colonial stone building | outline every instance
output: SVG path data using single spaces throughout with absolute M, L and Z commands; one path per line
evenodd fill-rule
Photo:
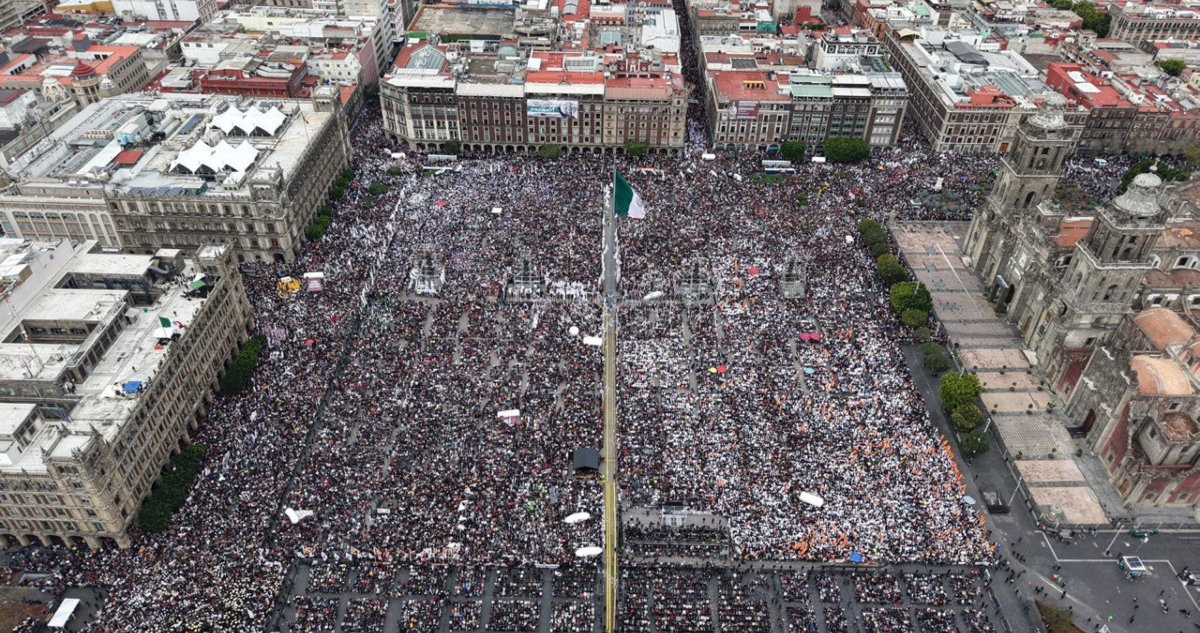
M 1196 421 L 1200 411 L 1200 381 L 1196 373 L 1200 366 L 1200 338 L 1195 327 L 1169 308 L 1152 308 L 1125 317 L 1111 338 L 1093 353 L 1065 409 L 1068 417 L 1080 424 L 1090 446 L 1107 470 L 1111 481 L 1127 504 L 1159 506 L 1188 506 L 1200 501 L 1200 426 Z
M 128 545 L 127 529 L 166 462 L 191 435 L 212 401 L 214 388 L 254 323 L 232 247 L 206 244 L 189 260 L 174 248 L 151 255 L 98 254 L 95 241 L 74 248 L 67 239 L 48 244 L 7 240 L 0 243 L 0 273 L 7 310 L 0 317 L 0 506 L 0 542 L 10 544 Z
M 1126 503 L 1141 505 L 1194 505 L 1200 498 L 1200 380 L 1200 340 L 1191 312 L 1200 306 L 1200 224 L 1194 217 L 1193 184 L 1164 193 L 1161 180 L 1153 171 L 1136 176 L 1123 194 L 1097 208 L 1068 211 L 1054 199 L 1062 161 L 1071 150 L 1073 134 L 1060 115 L 1061 101 L 1047 99 L 1037 114 L 1020 126 L 1011 152 L 1005 158 L 993 192 L 973 220 L 963 247 L 969 262 L 983 279 L 996 311 L 1020 330 L 1029 354 L 1052 388 L 1064 395 L 1068 423 L 1085 436 Z
M 281 100 L 268 103 L 217 95 L 177 94 L 164 99 L 150 94 L 118 96 L 91 104 L 11 162 L 7 171 L 13 182 L 0 191 L 0 225 L 6 235 L 37 240 L 99 241 L 101 246 L 149 255 L 165 247 L 192 251 L 210 242 L 234 244 L 237 258 L 248 261 L 291 261 L 299 251 L 305 229 L 325 202 L 329 185 L 346 165 L 349 145 L 336 87 L 324 86 L 315 89 L 311 100 Z

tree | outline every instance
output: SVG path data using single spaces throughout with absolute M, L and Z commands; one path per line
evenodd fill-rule
M 780 153 L 783 158 L 793 163 L 803 161 L 805 156 L 806 144 L 800 141 L 786 141 L 781 144 Z
M 1186 63 L 1183 59 L 1170 58 L 1168 59 L 1160 59 L 1155 64 L 1168 75 L 1172 77 L 1179 77 L 1187 67 Z
M 306 238 L 310 241 L 314 241 L 321 238 L 327 230 L 331 221 L 330 216 L 321 215 L 317 217 L 306 229 Z
M 892 285 L 890 292 L 890 302 L 896 312 L 901 314 L 907 309 L 916 309 L 928 312 L 932 310 L 932 299 L 930 294 L 923 284 L 918 282 L 901 282 Z
M 1072 8 L 1073 4 L 1072 0 L 1054 0 L 1050 3 L 1053 8 L 1061 10 L 1069 10 Z
M 371 195 L 375 196 L 379 196 L 385 194 L 388 190 L 387 186 L 383 183 L 378 181 L 374 181 L 368 186 L 368 191 Z
M 562 151 L 560 145 L 550 144 L 543 145 L 538 148 L 537 154 L 540 158 L 547 159 L 556 159 L 560 157 Z
M 942 376 L 939 383 L 939 396 L 943 406 L 947 411 L 952 411 L 965 404 L 973 404 L 978 398 L 982 390 L 980 383 L 975 374 L 967 373 L 960 374 L 956 373 L 950 373 Z
M 933 349 L 923 355 L 923 361 L 927 369 L 935 375 L 939 375 L 948 370 L 952 366 L 943 348 L 935 345 Z M 928 334 L 927 328 L 918 328 L 925 329 Z
M 390 175 L 395 176 L 401 175 L 403 173 L 403 169 L 399 166 L 392 166 L 387 169 L 387 173 Z
M 862 239 L 865 245 L 869 247 L 877 243 L 886 243 L 887 237 L 887 233 L 879 223 L 871 218 L 860 222 L 858 228 Z
M 625 149 L 626 153 L 631 156 L 643 156 L 647 154 L 649 150 L 649 143 L 644 141 L 638 141 L 630 139 L 625 142 Z
M 878 274 L 879 278 L 885 285 L 889 285 L 901 282 L 907 279 L 907 274 L 895 256 L 890 254 L 885 254 L 878 257 L 877 261 Z
M 1099 37 L 1106 37 L 1110 26 L 1111 18 L 1107 13 L 1096 10 L 1095 5 L 1089 1 L 1082 1 L 1074 3 L 1070 9 L 1077 15 L 1083 19 L 1083 25 L 1085 29 L 1089 29 L 1095 31 Z
M 1187 160 L 1187 164 L 1190 166 L 1200 165 L 1200 139 L 1192 143 L 1185 148 L 1184 153 Z
M 247 340 L 230 366 L 221 381 L 221 392 L 226 395 L 238 395 L 245 389 L 258 363 L 259 354 L 266 340 L 263 335 L 256 335 Z
M 1131 166 L 1121 177 L 1120 190 L 1124 191 L 1137 175 L 1150 172 L 1153 167 L 1155 174 L 1165 182 L 1177 181 L 1186 182 L 1192 174 L 1188 168 L 1176 169 L 1171 167 L 1152 158 L 1146 158 Z
M 461 145 L 460 141 L 451 139 L 441 144 L 441 151 L 446 154 L 451 154 L 456 155 L 460 153 L 461 149 Z
M 970 432 L 981 426 L 985 423 L 986 419 L 984 414 L 976 404 L 972 403 L 959 406 L 953 412 L 951 417 L 958 429 L 963 432 Z
M 888 253 L 890 249 L 889 245 L 884 240 L 870 245 L 869 249 L 873 257 L 877 258 Z M 903 280 L 902 278 L 897 281 Z
M 857 163 L 867 158 L 870 154 L 870 146 L 861 139 L 850 137 L 832 137 L 825 141 L 824 152 L 827 160 L 837 163 Z
M 911 328 L 915 328 L 925 326 L 928 322 L 928 313 L 922 310 L 913 309 L 909 309 L 901 313 L 901 320 L 904 325 Z
M 185 502 L 190 489 L 203 466 L 203 461 L 206 451 L 205 446 L 198 444 L 191 444 L 177 455 L 173 456 L 166 471 L 162 476 L 157 486 L 144 503 L 137 516 L 138 525 L 141 530 L 152 533 L 165 531 L 169 526 L 171 517 Z
M 928 327 L 920 327 L 916 329 L 914 334 L 915 338 L 919 341 L 926 341 L 931 337 L 931 332 Z
M 965 455 L 970 457 L 986 453 L 990 448 L 990 444 L 986 436 L 981 431 L 977 430 L 964 435 L 961 439 L 960 445 Z

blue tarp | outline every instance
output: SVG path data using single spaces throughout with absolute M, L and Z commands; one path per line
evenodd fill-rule
M 135 393 L 144 383 L 140 381 L 129 381 L 123 384 L 123 391 L 126 393 Z

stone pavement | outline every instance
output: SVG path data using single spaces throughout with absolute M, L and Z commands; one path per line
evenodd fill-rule
M 780 569 L 755 568 L 751 565 L 673 565 L 661 561 L 648 565 L 628 565 L 622 568 L 619 630 L 643 633 L 678 632 L 848 633 L 852 631 L 958 631 L 976 633 L 1005 630 L 998 621 L 999 610 L 985 584 L 986 574 L 977 568 L 910 565 L 881 568 L 827 568 L 805 563 L 782 564 Z M 597 633 L 602 630 L 602 577 L 597 566 L 552 569 L 531 567 L 467 569 L 447 566 L 375 566 L 360 568 L 345 562 L 314 561 L 297 566 L 294 588 L 280 630 L 284 632 L 336 631 L 342 633 L 372 633 L 485 631 L 499 633 Z
M 934 310 L 962 366 L 978 376 L 984 391 L 981 398 L 1002 449 L 1015 460 L 1047 460 L 1076 465 L 1083 479 L 1070 481 L 1038 480 L 1034 477 L 1021 478 L 1043 515 L 1058 524 L 1108 526 L 1111 510 L 1120 514 L 1124 507 L 1105 475 L 1082 464 L 1093 457 L 1079 454 L 1079 446 L 1052 412 L 1059 404 L 1025 354 L 1022 338 L 1007 324 L 997 316 L 984 298 L 982 286 L 960 256 L 960 246 L 967 225 L 960 223 L 910 223 L 894 226 L 893 234 L 903 254 L 919 281 L 925 283 L 933 298 Z

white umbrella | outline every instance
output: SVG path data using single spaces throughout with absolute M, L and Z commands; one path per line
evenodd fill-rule
M 814 507 L 820 508 L 824 505 L 824 501 L 821 497 L 811 493 L 805 492 L 801 492 L 800 497 L 800 501 L 808 504 Z
M 648 301 L 660 298 L 665 295 L 663 291 L 653 291 L 645 295 L 643 300 Z
M 576 326 L 571 326 L 568 331 L 571 336 L 578 336 L 580 332 L 580 329 Z
M 576 556 L 582 558 L 598 556 L 604 550 L 600 547 L 596 546 L 586 546 L 576 550 Z
M 564 519 L 565 523 L 574 524 L 582 522 L 587 520 L 591 517 L 590 513 L 584 512 L 578 512 L 568 516 Z

